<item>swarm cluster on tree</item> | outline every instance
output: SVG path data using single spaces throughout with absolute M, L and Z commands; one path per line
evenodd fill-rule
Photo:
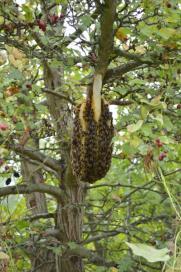
M 178 0 L 136 0 L 46 0 L 2 0 L 0 6 L 0 271 L 73 272 L 95 271 L 100 272 L 152 272 L 157 271 L 174 272 L 179 271 L 181 264 L 180 251 L 181 247 L 180 228 L 181 215 L 180 206 L 180 159 L 181 155 L 180 116 L 180 88 L 179 84 L 180 70 L 179 50 L 180 42 L 180 6 Z

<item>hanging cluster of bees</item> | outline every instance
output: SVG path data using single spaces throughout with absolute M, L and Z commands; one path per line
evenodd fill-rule
M 71 154 L 73 173 L 79 180 L 91 183 L 95 182 L 95 181 L 104 177 L 108 171 L 110 167 L 113 147 L 111 142 L 113 137 L 114 131 L 112 120 L 112 114 L 109 110 L 108 105 L 100 96 L 100 111 L 99 118 L 96 118 L 96 111 L 97 109 L 95 105 L 94 97 L 93 95 L 87 97 L 86 101 L 76 107 L 75 112 Z

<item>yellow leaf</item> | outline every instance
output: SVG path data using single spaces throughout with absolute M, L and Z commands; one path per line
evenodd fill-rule
M 24 53 L 23 53 L 19 50 L 17 48 L 13 47 L 11 54 L 15 57 L 13 58 L 20 60 L 26 57 Z
M 111 270 L 111 272 L 118 272 L 118 269 L 114 267 L 112 267 Z
M 12 96 L 15 94 L 19 93 L 20 90 L 18 86 L 11 86 L 7 88 L 5 92 L 6 96 L 9 96 L 7 97 Z
M 13 55 L 10 54 L 9 57 L 9 62 L 15 66 L 16 66 L 16 61 Z

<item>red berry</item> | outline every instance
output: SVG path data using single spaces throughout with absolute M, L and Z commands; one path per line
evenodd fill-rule
M 48 19 L 51 25 L 53 25 L 57 23 L 59 19 L 60 18 L 56 15 L 54 14 L 52 15 L 48 15 Z
M 46 28 L 47 26 L 45 21 L 41 20 L 40 21 L 38 18 L 37 23 L 40 29 L 44 32 L 46 31 Z
M 60 21 L 61 20 L 64 18 L 64 14 L 61 14 L 59 17 Z
M 8 129 L 8 125 L 6 124 L 1 123 L 0 126 L 0 130 L 4 131 Z
M 164 152 L 160 153 L 158 160 L 159 159 L 161 161 L 167 156 L 165 152 Z
M 156 146 L 160 148 L 161 146 L 162 148 L 163 144 L 160 140 L 161 139 L 156 139 L 155 142 Z

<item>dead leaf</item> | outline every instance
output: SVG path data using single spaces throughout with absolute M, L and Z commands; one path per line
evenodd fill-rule
M 11 86 L 6 89 L 5 91 L 5 95 L 8 97 L 12 96 L 20 92 L 20 91 L 19 87 L 15 85 L 16 86 Z
M 127 39 L 127 34 L 125 33 L 124 28 L 122 28 L 120 27 L 116 32 L 116 34 L 115 34 L 117 38 L 118 39 L 122 41 L 127 41 L 128 37 Z

